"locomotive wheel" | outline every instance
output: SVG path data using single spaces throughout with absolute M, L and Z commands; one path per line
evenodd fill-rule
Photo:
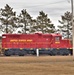
M 18 55 L 21 56 L 22 56 L 26 55 L 26 51 L 22 50 L 20 50 Z
M 65 55 L 69 55 L 70 54 L 69 50 L 65 49 L 61 49 L 63 50 L 59 50 L 59 54 L 65 56 Z
M 69 55 L 70 54 L 69 50 L 65 50 L 65 55 Z
M 53 56 L 57 55 L 57 50 L 52 50 L 51 53 L 52 57 Z
M 11 56 L 12 55 L 11 51 L 7 50 L 4 52 L 5 57 L 6 56 Z

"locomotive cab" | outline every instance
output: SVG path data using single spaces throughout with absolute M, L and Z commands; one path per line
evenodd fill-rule
M 62 35 L 58 34 L 52 34 L 53 42 L 51 45 L 51 48 L 53 48 L 52 51 L 52 55 L 70 55 L 68 54 L 72 55 L 72 46 L 69 39 L 62 39 Z
M 52 34 L 52 37 L 53 41 L 51 47 L 54 48 L 59 48 L 60 46 L 61 41 L 62 37 L 60 34 Z

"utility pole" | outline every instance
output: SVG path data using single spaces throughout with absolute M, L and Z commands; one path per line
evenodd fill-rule
M 73 17 L 73 0 L 71 0 L 71 5 L 72 17 L 71 22 L 72 20 L 72 34 L 73 46 L 73 57 L 74 55 L 74 28 Z

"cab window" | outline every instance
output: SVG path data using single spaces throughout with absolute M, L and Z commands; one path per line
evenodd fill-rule
M 60 41 L 60 37 L 55 37 L 55 41 L 58 42 Z

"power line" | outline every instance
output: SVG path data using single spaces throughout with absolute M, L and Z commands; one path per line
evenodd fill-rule
M 42 4 L 36 4 L 32 6 L 26 6 L 29 7 L 33 7 L 42 6 L 46 6 L 54 4 L 58 4 L 64 2 L 66 2 L 66 0 L 62 0 L 64 1 L 59 1 L 50 3 Z
M 65 0 L 56 2 L 52 3 L 48 3 L 51 4 L 57 4 L 63 2 L 65 2 Z

